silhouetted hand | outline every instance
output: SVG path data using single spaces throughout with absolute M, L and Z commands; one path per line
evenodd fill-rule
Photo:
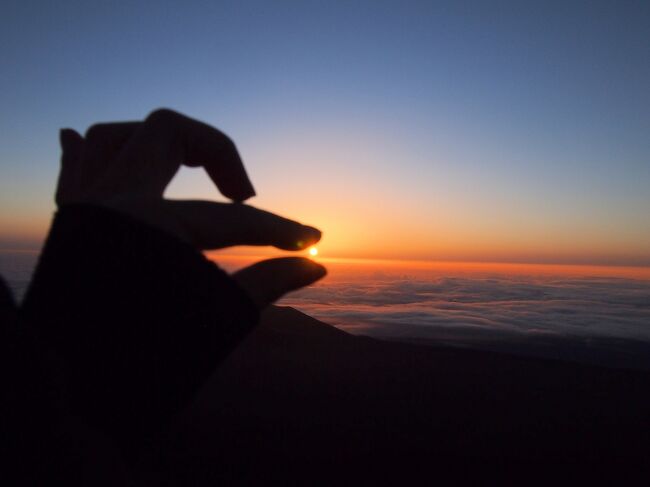
M 56 194 L 56 201 L 59 206 L 75 203 L 91 203 L 115 209 L 162 229 L 188 242 L 199 250 L 214 249 L 237 245 L 270 245 L 287 250 L 301 250 L 318 241 L 321 235 L 319 230 L 240 203 L 256 194 L 235 146 L 228 137 L 213 127 L 167 109 L 153 111 L 143 122 L 104 123 L 91 126 L 83 137 L 72 129 L 63 129 L 60 134 L 62 149 L 61 169 Z M 285 293 L 312 283 L 325 275 L 325 268 L 307 259 L 293 257 L 264 260 L 237 272 L 232 276 L 248 294 L 260 309 L 281 297 Z M 164 191 L 182 164 L 193 167 L 202 166 L 222 194 L 235 202 L 229 203 L 193 200 L 163 200 Z

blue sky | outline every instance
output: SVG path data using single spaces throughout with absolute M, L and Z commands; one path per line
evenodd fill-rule
M 94 121 L 140 119 L 157 106 L 168 106 L 218 126 L 235 138 L 260 195 L 257 205 L 321 225 L 333 237 L 322 244 L 333 255 L 490 260 L 510 260 L 650 264 L 650 41 L 650 4 L 646 2 L 196 2 L 61 2 L 5 2 L 0 20 L 0 101 L 4 112 L 0 124 L 0 247 L 35 246 L 44 233 L 53 208 L 51 195 L 57 172 L 57 128 L 68 125 L 82 131 Z M 170 191 L 171 196 L 216 197 L 199 173 L 186 171 Z M 373 223 L 373 240 L 383 240 L 383 247 L 372 243 L 358 221 Z

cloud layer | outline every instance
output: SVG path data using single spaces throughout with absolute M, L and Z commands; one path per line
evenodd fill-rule
M 384 338 L 429 340 L 434 343 L 581 360 L 586 359 L 600 363 L 635 363 L 648 360 L 650 348 L 650 281 L 611 277 L 492 276 L 433 277 L 429 278 L 399 275 L 377 274 L 373 279 L 366 276 L 321 284 L 299 292 L 282 302 L 350 332 Z

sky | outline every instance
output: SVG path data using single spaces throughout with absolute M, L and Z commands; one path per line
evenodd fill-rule
M 0 249 L 39 248 L 54 209 L 52 196 L 58 169 L 58 128 L 69 127 L 82 131 L 96 121 L 141 119 L 154 108 L 167 106 L 220 128 L 235 140 L 259 195 L 249 203 L 319 227 L 325 232 L 319 253 L 326 257 L 626 265 L 650 265 L 650 2 L 483 2 L 351 1 L 111 2 L 3 2 L 0 27 Z M 167 192 L 169 197 L 221 199 L 201 170 L 183 169 Z

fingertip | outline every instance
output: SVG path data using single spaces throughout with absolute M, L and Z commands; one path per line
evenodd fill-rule
M 224 160 L 225 164 L 218 165 L 208 164 L 204 164 L 204 169 L 222 194 L 234 202 L 243 202 L 255 196 L 256 192 L 240 158 L 233 145 L 232 151 L 229 158 L 227 153 Z
M 299 257 L 297 257 L 299 264 L 302 269 L 302 274 L 305 280 L 304 285 L 308 285 L 317 281 L 321 279 L 326 276 L 327 272 L 326 268 L 322 265 L 310 259 Z
M 307 238 L 312 244 L 318 242 L 322 237 L 322 232 L 318 229 L 314 227 L 303 225 L 304 232 L 307 237 Z
M 311 285 L 326 275 L 326 270 L 324 266 L 304 257 L 283 257 L 262 261 L 233 273 L 233 278 L 250 297 L 261 308 L 278 299 L 286 293 Z
M 320 279 L 326 276 L 327 274 L 327 269 L 323 265 L 310 261 L 314 263 L 315 267 L 314 274 L 316 277 L 316 279 Z
M 242 203 L 244 201 L 246 201 L 256 196 L 256 193 L 252 187 L 252 185 L 249 190 L 246 191 L 244 195 L 241 199 Z
M 290 250 L 303 250 L 313 245 L 319 241 L 322 236 L 322 232 L 314 227 L 304 225 L 300 225 L 299 233 L 300 237 L 294 243 L 295 247 Z
M 247 191 L 240 194 L 231 195 L 229 196 L 232 202 L 235 203 L 241 204 L 245 203 L 248 199 L 255 197 L 256 195 L 255 191 L 251 189 L 250 191 Z
M 234 203 L 243 203 L 253 197 L 257 195 L 253 187 L 251 182 L 247 179 L 246 181 L 241 183 L 237 185 L 230 185 L 225 188 L 223 184 L 219 185 L 221 192 Z

